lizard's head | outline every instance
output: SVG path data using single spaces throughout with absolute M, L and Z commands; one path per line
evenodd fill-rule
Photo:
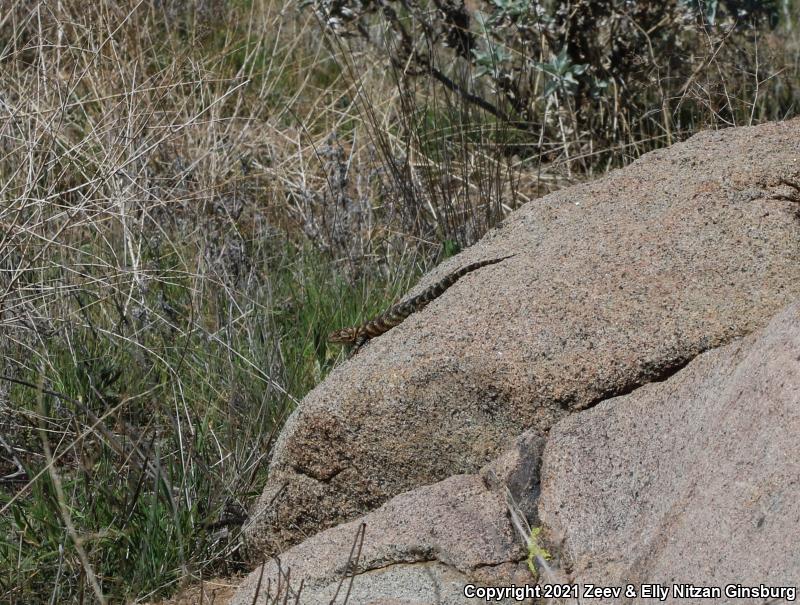
M 328 342 L 338 344 L 354 344 L 357 338 L 357 328 L 350 327 L 335 331 L 329 334 L 328 338 Z

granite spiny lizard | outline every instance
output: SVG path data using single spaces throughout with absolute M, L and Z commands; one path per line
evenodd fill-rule
M 513 256 L 509 255 L 504 257 L 476 262 L 468 265 L 449 275 L 420 294 L 407 301 L 394 305 L 376 318 L 359 326 L 345 328 L 332 332 L 327 339 L 330 343 L 349 345 L 353 347 L 351 355 L 356 354 L 361 347 L 370 339 L 378 336 L 398 325 L 413 313 L 421 310 L 433 300 L 440 296 L 463 276 L 485 266 L 498 263 Z

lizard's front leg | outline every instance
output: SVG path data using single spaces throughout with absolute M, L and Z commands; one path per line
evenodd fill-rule
M 363 334 L 355 339 L 353 346 L 350 352 L 349 357 L 355 356 L 363 345 L 369 340 L 369 337 Z

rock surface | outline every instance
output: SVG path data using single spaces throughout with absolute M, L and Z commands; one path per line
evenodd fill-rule
M 301 603 L 326 603 L 348 592 L 348 562 L 362 523 L 366 530 L 348 603 L 355 605 L 463 604 L 475 601 L 464 596 L 464 585 L 517 586 L 535 582 L 520 561 L 526 555 L 509 522 L 503 492 L 507 486 L 517 502 L 538 506 L 538 513 L 529 513 L 544 530 L 550 552 L 557 554 L 555 577 L 559 583 L 619 587 L 656 583 L 671 588 L 675 583 L 723 588 L 730 583 L 750 587 L 793 586 L 800 574 L 800 553 L 795 545 L 800 515 L 800 302 L 777 315 L 764 330 L 699 356 L 668 380 L 650 384 L 557 422 L 546 441 L 529 430 L 506 452 L 475 475 L 462 475 L 403 494 L 364 518 L 317 534 L 282 555 L 280 567 L 273 561 L 250 575 L 239 588 L 232 604 L 267 603 L 267 584 L 274 588 L 288 569 L 295 588 L 304 579 Z M 680 597 L 669 591 L 666 602 L 705 603 L 709 600 Z M 595 603 L 655 602 L 651 599 L 592 599 Z M 760 604 L 771 598 L 738 598 L 727 602 Z
M 313 605 L 332 602 L 338 590 L 340 603 L 348 591 L 349 580 L 344 580 L 354 560 L 356 573 L 348 601 L 352 605 L 402 603 L 406 605 L 436 603 L 456 605 L 465 602 L 464 589 L 466 584 L 478 582 L 482 585 L 503 585 L 531 578 L 520 561 L 525 558 L 525 552 L 509 521 L 504 497 L 488 489 L 480 476 L 462 475 L 393 498 L 384 506 L 360 519 L 319 533 L 280 556 L 280 565 L 273 559 L 245 579 L 233 600 L 232 605 L 266 604 L 274 602 L 279 584 L 284 588 L 288 581 L 294 592 L 304 580 L 299 602 Z M 360 555 L 352 555 L 354 545 L 360 545 Z M 295 603 L 292 591 L 288 602 Z M 273 597 L 268 601 L 268 585 Z M 359 533 L 363 526 L 363 541 Z
M 800 304 L 794 304 L 775 318 L 763 332 L 702 355 L 665 383 L 648 385 L 627 396 L 613 399 L 558 423 L 551 432 L 543 458 L 539 514 L 551 541 L 559 546 L 563 565 L 573 570 L 573 582 L 613 586 L 646 583 L 684 583 L 720 587 L 737 583 L 747 586 L 796 586 L 800 573 L 800 370 Z M 766 603 L 770 598 L 724 599 L 713 602 Z M 675 599 L 672 593 L 669 602 L 694 603 L 713 601 L 689 598 Z M 655 602 L 636 598 L 625 602 Z
M 476 246 L 442 265 L 424 279 L 412 294 L 459 267 L 476 260 L 517 252 L 517 256 L 467 275 L 424 310 L 372 342 L 310 393 L 291 417 L 278 440 L 270 467 L 270 478 L 247 533 L 250 556 L 255 564 L 318 531 L 374 510 L 395 495 L 461 473 L 475 472 L 528 428 L 542 436 L 562 417 L 671 374 L 702 352 L 760 328 L 779 309 L 800 296 L 800 203 L 776 197 L 797 195 L 782 179 L 800 181 L 800 120 L 790 122 L 700 134 L 681 144 L 645 156 L 631 166 L 590 184 L 561 191 L 524 206 Z

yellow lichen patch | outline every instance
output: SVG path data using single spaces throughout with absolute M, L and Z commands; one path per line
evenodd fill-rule
M 528 551 L 527 564 L 530 571 L 535 578 L 538 578 L 538 573 L 535 564 L 537 556 L 546 561 L 553 559 L 551 555 L 544 547 L 540 545 L 540 536 L 542 529 L 541 527 L 534 527 L 531 531 L 528 541 Z

